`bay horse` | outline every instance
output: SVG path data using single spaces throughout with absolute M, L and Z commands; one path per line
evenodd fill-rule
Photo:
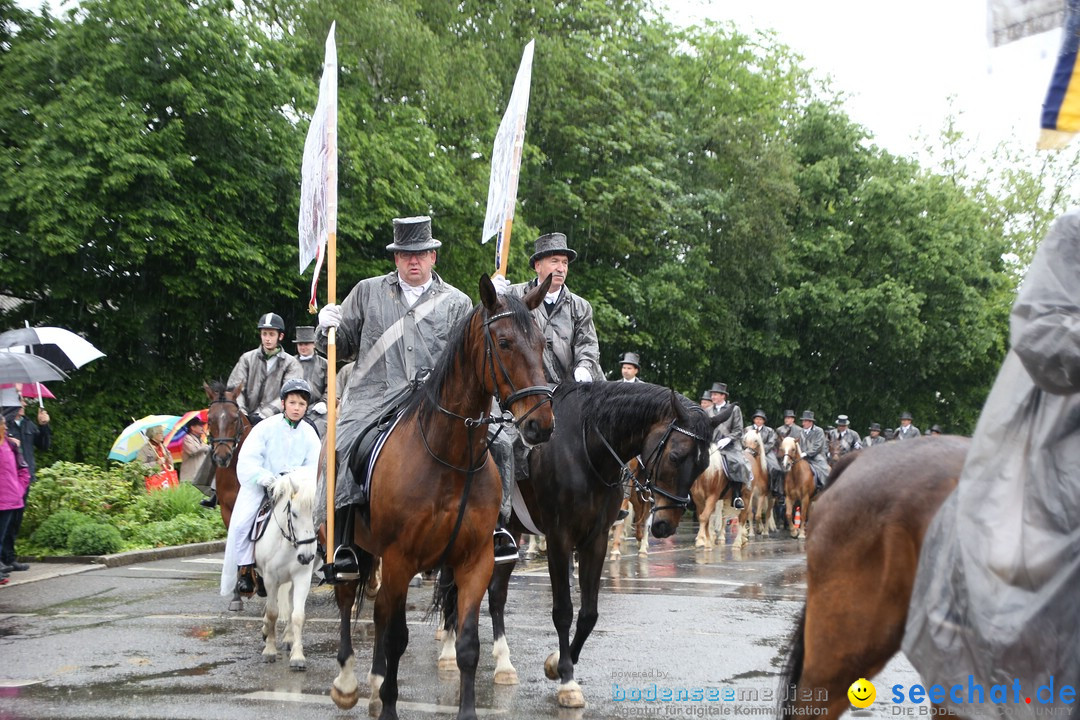
M 749 537 L 770 534 L 777 530 L 773 514 L 774 500 L 769 484 L 769 471 L 766 456 L 759 433 L 751 426 L 745 431 L 743 439 L 744 449 L 749 459 L 752 471 L 751 494 L 750 500 L 746 505 L 749 511 L 749 519 L 747 523 L 747 532 Z
M 716 445 L 711 445 L 709 453 L 709 464 L 693 483 L 691 491 L 697 513 L 699 528 L 695 541 L 695 547 L 711 550 L 716 544 L 726 544 L 724 532 L 724 514 L 725 503 L 737 516 L 739 524 L 739 533 L 733 542 L 735 547 L 742 547 L 748 543 L 747 521 L 751 495 L 751 484 L 731 483 L 725 471 L 720 450 Z M 744 502 L 744 509 L 736 511 L 732 505 L 737 491 Z M 714 522 L 714 514 L 719 512 L 718 522 Z M 718 531 L 714 533 L 714 525 L 718 525 Z
M 633 491 L 650 491 L 658 504 L 652 508 L 652 534 L 659 539 L 673 535 L 690 501 L 689 487 L 707 465 L 709 441 L 714 428 L 729 417 L 731 410 L 710 419 L 697 405 L 670 389 L 646 383 L 577 383 L 570 381 L 559 385 L 553 399 L 556 428 L 549 441 L 530 452 L 528 477 L 519 479 L 518 488 L 532 523 L 547 537 L 547 559 L 553 599 L 552 620 L 559 638 L 559 648 L 545 660 L 546 677 L 560 682 L 556 701 L 563 708 L 584 708 L 585 696 L 573 676 L 584 644 L 598 621 L 598 598 L 606 552 L 608 531 L 616 517 L 624 495 L 624 483 L 633 483 Z M 517 683 L 517 673 L 510 661 L 503 620 L 511 563 L 497 569 L 489 587 L 489 604 L 493 620 L 497 683 Z M 576 551 L 581 605 L 572 642 L 569 634 L 574 612 L 571 589 L 572 559 Z M 516 505 L 511 523 L 513 532 L 527 530 Z M 640 474 L 634 475 L 628 465 L 633 457 L 640 456 Z M 451 656 L 452 633 L 447 633 L 442 658 Z
M 552 432 L 554 418 L 542 363 L 545 341 L 529 313 L 542 302 L 550 285 L 550 278 L 521 299 L 497 294 L 487 274 L 479 280 L 480 304 L 451 331 L 442 354 L 426 382 L 411 395 L 395 428 L 386 440 L 372 472 L 369 504 L 354 508 L 353 540 L 360 548 L 360 579 L 334 585 L 340 617 L 339 673 L 333 682 L 330 695 L 339 708 L 351 708 L 359 700 L 350 621 L 359 586 L 367 580 L 375 557 L 381 558 L 382 578 L 374 606 L 375 641 L 370 674 L 369 713 L 387 720 L 397 717 L 399 661 L 407 646 L 406 601 L 409 582 L 419 572 L 446 565 L 458 584 L 453 599 L 448 586 L 439 586 L 435 607 L 456 599 L 457 666 L 461 674 L 458 719 L 475 719 L 475 673 L 479 655 L 478 612 L 494 566 L 492 540 L 501 501 L 501 480 L 488 452 L 487 424 L 511 420 L 528 447 L 546 441 Z M 506 414 L 501 418 L 488 416 L 493 395 Z
M 224 526 L 229 527 L 233 507 L 240 487 L 236 472 L 236 468 L 240 449 L 252 426 L 245 414 L 240 411 L 236 398 L 242 392 L 243 382 L 229 389 L 220 380 L 202 385 L 209 400 L 207 422 L 212 459 L 215 469 L 215 490 Z M 243 599 L 235 589 L 229 605 L 229 611 L 242 611 Z
M 315 535 L 314 512 L 317 486 L 315 468 L 302 468 L 277 477 L 268 490 L 273 503 L 272 516 L 265 531 L 255 544 L 255 565 L 267 591 L 262 632 L 265 642 L 262 657 L 265 662 L 275 662 L 277 658 L 276 625 L 280 614 L 287 619 L 281 648 L 290 652 L 290 669 L 306 670 L 302 639 L 306 603 L 312 580 L 311 564 L 315 557 Z
M 842 457 L 830 474 L 829 489 L 815 504 L 815 521 L 806 543 L 807 569 L 807 597 L 793 634 L 781 685 L 781 717 L 788 718 L 812 716 L 839 717 L 849 706 L 847 690 L 855 678 L 873 678 L 901 648 L 923 538 L 934 516 L 956 486 L 970 445 L 970 439 L 956 436 L 938 436 L 905 443 L 887 443 Z
M 795 438 L 789 436 L 781 442 L 781 466 L 785 473 L 784 488 L 786 501 L 785 508 L 785 518 L 790 529 L 791 537 L 805 540 L 810 507 L 815 498 L 817 490 L 812 468 L 809 461 L 805 459 Z M 797 528 L 793 520 L 793 512 L 796 507 L 800 508 L 801 522 Z

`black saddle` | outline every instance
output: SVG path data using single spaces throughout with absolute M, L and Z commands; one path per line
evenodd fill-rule
M 396 405 L 362 430 L 350 451 L 347 464 L 352 474 L 353 480 L 360 489 L 363 504 L 367 504 L 370 488 L 370 479 L 369 470 L 371 458 L 377 447 L 381 447 L 382 442 L 389 433 L 403 409 L 404 400 Z

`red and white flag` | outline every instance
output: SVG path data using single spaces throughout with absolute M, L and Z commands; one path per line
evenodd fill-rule
M 311 120 L 304 148 L 298 229 L 299 233 L 299 267 L 302 274 L 314 259 L 316 264 L 311 287 L 310 308 L 316 307 L 316 290 L 330 233 L 336 233 L 337 193 L 337 63 L 334 22 L 327 37 L 324 64 L 317 106 Z

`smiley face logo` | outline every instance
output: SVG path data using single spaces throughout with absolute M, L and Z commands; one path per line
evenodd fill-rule
M 849 687 L 847 695 L 852 706 L 859 708 L 865 708 L 871 705 L 876 698 L 876 690 L 873 684 L 864 678 L 860 678 Z

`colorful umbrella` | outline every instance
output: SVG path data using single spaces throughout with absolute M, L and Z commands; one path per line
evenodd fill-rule
M 200 417 L 205 422 L 207 421 L 208 407 L 201 410 L 194 410 L 186 412 L 173 426 L 167 427 L 163 441 L 170 451 L 173 457 L 174 462 L 182 462 L 182 451 L 183 439 L 188 433 L 187 424 L 196 417 Z
M 123 462 L 129 462 L 135 459 L 139 451 L 146 443 L 145 431 L 156 426 L 172 427 L 178 421 L 180 416 L 170 415 L 150 415 L 135 421 L 124 429 L 113 444 L 107 458 Z
M 14 387 L 18 389 L 20 395 L 24 398 L 36 398 L 55 399 L 54 394 L 46 387 L 40 383 L 6 383 L 0 385 L 0 390 Z

